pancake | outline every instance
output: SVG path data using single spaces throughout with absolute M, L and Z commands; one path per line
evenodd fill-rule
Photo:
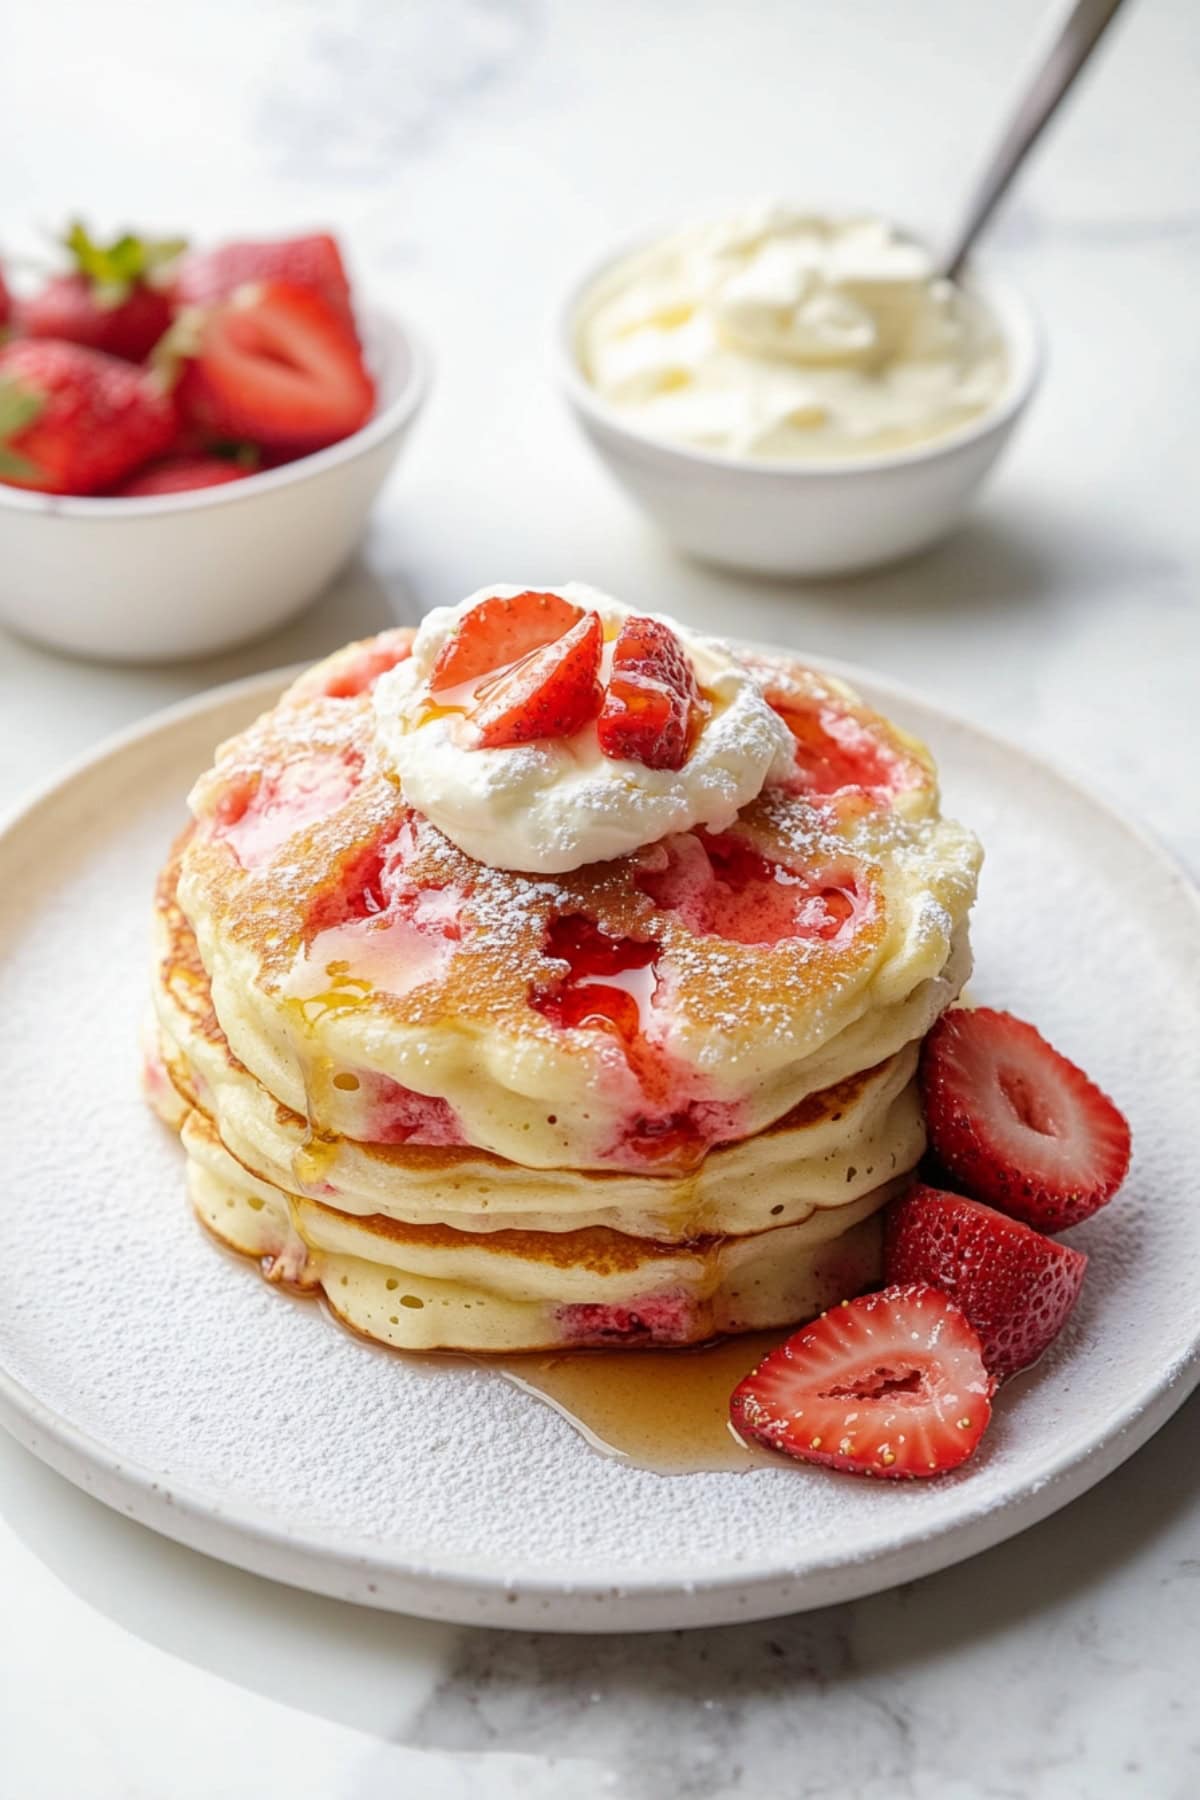
M 406 804 L 372 732 L 371 662 L 404 652 L 392 633 L 384 646 L 363 645 L 305 676 L 272 712 L 225 746 L 192 794 L 197 827 L 183 851 L 178 894 L 211 981 L 213 1005 L 235 1056 L 281 1106 L 339 1139 L 478 1149 L 529 1170 L 679 1170 L 699 1166 L 714 1145 L 756 1138 L 812 1095 L 890 1059 L 921 1038 L 970 973 L 965 922 L 975 891 L 980 849 L 969 831 L 940 817 L 929 755 L 838 685 L 783 659 L 753 658 L 753 671 L 796 730 L 797 771 L 764 791 L 724 834 L 685 833 L 634 855 L 548 879 L 475 864 Z M 838 756 L 872 775 L 843 783 Z
M 695 1344 L 717 1336 L 797 1323 L 878 1281 L 881 1265 L 880 1210 L 902 1184 L 893 1181 L 837 1211 L 816 1212 L 808 1222 L 733 1239 L 709 1238 L 673 1246 L 597 1228 L 563 1234 L 505 1231 L 478 1234 L 348 1215 L 308 1198 L 288 1194 L 245 1169 L 228 1151 L 210 1119 L 191 1108 L 182 1123 L 189 1195 L 199 1220 L 227 1247 L 258 1260 L 268 1280 L 302 1292 L 322 1291 L 341 1321 L 374 1340 L 406 1351 L 447 1349 L 497 1354 L 554 1348 Z
M 243 1166 L 277 1188 L 331 1202 L 345 1212 L 481 1232 L 507 1230 L 566 1232 L 601 1226 L 648 1239 L 677 1243 L 714 1235 L 735 1236 L 806 1221 L 817 1210 L 840 1209 L 915 1166 L 925 1144 L 915 1087 L 916 1045 L 802 1102 L 792 1112 L 753 1138 L 710 1150 L 695 1168 L 682 1172 L 526 1168 L 470 1146 L 362 1143 L 313 1129 L 305 1117 L 279 1104 L 232 1053 L 212 1007 L 210 987 L 191 930 L 175 898 L 178 855 L 164 869 L 156 895 L 155 1027 L 161 1067 L 178 1106 L 200 1108 L 212 1117 L 223 1141 Z

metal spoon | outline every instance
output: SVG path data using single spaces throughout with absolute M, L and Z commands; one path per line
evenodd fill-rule
M 982 232 L 1025 159 L 1063 99 L 1122 4 L 1122 0 L 1076 0 L 1023 97 L 974 192 L 971 203 L 942 265 L 946 277 L 954 278 L 960 273 L 971 247 Z

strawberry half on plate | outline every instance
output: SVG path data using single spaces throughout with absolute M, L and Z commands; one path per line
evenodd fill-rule
M 1085 1220 L 1114 1195 L 1127 1174 L 1131 1149 L 1130 1127 L 1116 1106 L 1078 1067 L 1054 1049 L 1033 1026 L 1002 1010 L 957 1008 L 943 1014 L 926 1039 L 922 1051 L 920 1082 L 932 1150 L 953 1186 L 1041 1230 L 1053 1233 Z
M 839 1305 L 795 1333 L 742 1381 L 731 1398 L 731 1420 L 738 1433 L 799 1459 L 855 1473 L 892 1479 L 925 1478 L 956 1468 L 972 1454 L 988 1425 L 995 1382 L 985 1367 L 979 1338 L 958 1306 L 930 1286 L 894 1286 Z
M 935 1287 L 960 1307 L 980 1337 L 985 1365 L 996 1376 L 1012 1375 L 1036 1362 L 1061 1330 L 1079 1297 L 1089 1258 L 1084 1253 L 1041 1234 L 1025 1224 L 980 1203 L 917 1183 L 887 1209 L 884 1270 L 890 1283 L 924 1283 Z

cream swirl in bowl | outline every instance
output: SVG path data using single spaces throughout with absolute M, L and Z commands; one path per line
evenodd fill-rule
M 997 320 L 978 296 L 938 275 L 928 251 L 877 217 L 820 217 L 780 205 L 762 205 L 726 222 L 685 229 L 610 268 L 583 311 L 578 338 L 581 369 L 597 396 L 636 429 L 652 437 L 746 460 L 815 462 L 896 453 L 949 435 L 999 404 L 1010 386 L 1009 354 Z
M 467 855 L 491 867 L 549 875 L 616 858 L 677 832 L 703 827 L 723 831 L 772 776 L 784 779 L 795 755 L 789 729 L 767 703 L 755 679 L 718 641 L 691 634 L 672 621 L 671 626 L 694 670 L 704 705 L 702 722 L 680 769 L 655 768 L 602 753 L 594 721 L 567 738 L 546 738 L 501 748 L 478 747 L 460 711 L 430 702 L 430 675 L 465 615 L 487 598 L 516 598 L 522 589 L 496 585 L 428 615 L 417 633 L 412 656 L 380 679 L 375 689 L 375 739 L 384 761 L 400 778 L 406 799 Z M 602 622 L 605 644 L 602 672 L 606 674 L 613 642 L 633 609 L 585 584 L 569 583 L 551 591 Z

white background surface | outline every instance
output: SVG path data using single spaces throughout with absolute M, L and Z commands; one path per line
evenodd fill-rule
M 698 622 L 863 661 L 1051 755 L 1108 792 L 1200 868 L 1200 630 L 1195 581 L 1200 555 L 1192 427 L 1200 386 L 1195 310 L 1200 250 L 1193 130 L 1200 22 L 1189 0 L 1134 4 L 1004 219 L 992 257 L 1044 313 L 1052 367 L 1036 411 L 970 527 L 921 562 L 858 583 L 809 588 L 754 584 L 685 565 L 651 535 L 588 460 L 543 380 L 545 325 L 557 288 L 611 236 L 770 190 L 878 206 L 934 228 L 951 214 L 993 118 L 1020 75 L 1042 7 L 847 0 L 847 4 L 429 4 L 87 5 L 53 0 L 22 11 L 0 65 L 1 239 L 10 244 L 79 206 L 100 223 L 192 224 L 197 234 L 337 221 L 371 290 L 423 323 L 439 363 L 433 400 L 358 564 L 298 626 L 235 659 L 167 671 L 94 670 L 0 638 L 0 799 L 11 802 L 105 732 L 217 679 L 295 659 L 493 580 L 585 579 Z M 296 1595 L 182 1552 L 93 1505 L 6 1442 L 0 1443 L 0 1797 L 4 1800 L 211 1800 L 252 1794 L 382 1800 L 384 1796 L 862 1794 L 870 1800 L 1027 1796 L 1184 1796 L 1200 1785 L 1200 1732 L 1194 1703 L 1200 1522 L 1195 1401 L 1134 1461 L 1060 1517 L 975 1562 L 891 1595 L 789 1622 L 669 1639 L 551 1640 L 430 1627 Z

